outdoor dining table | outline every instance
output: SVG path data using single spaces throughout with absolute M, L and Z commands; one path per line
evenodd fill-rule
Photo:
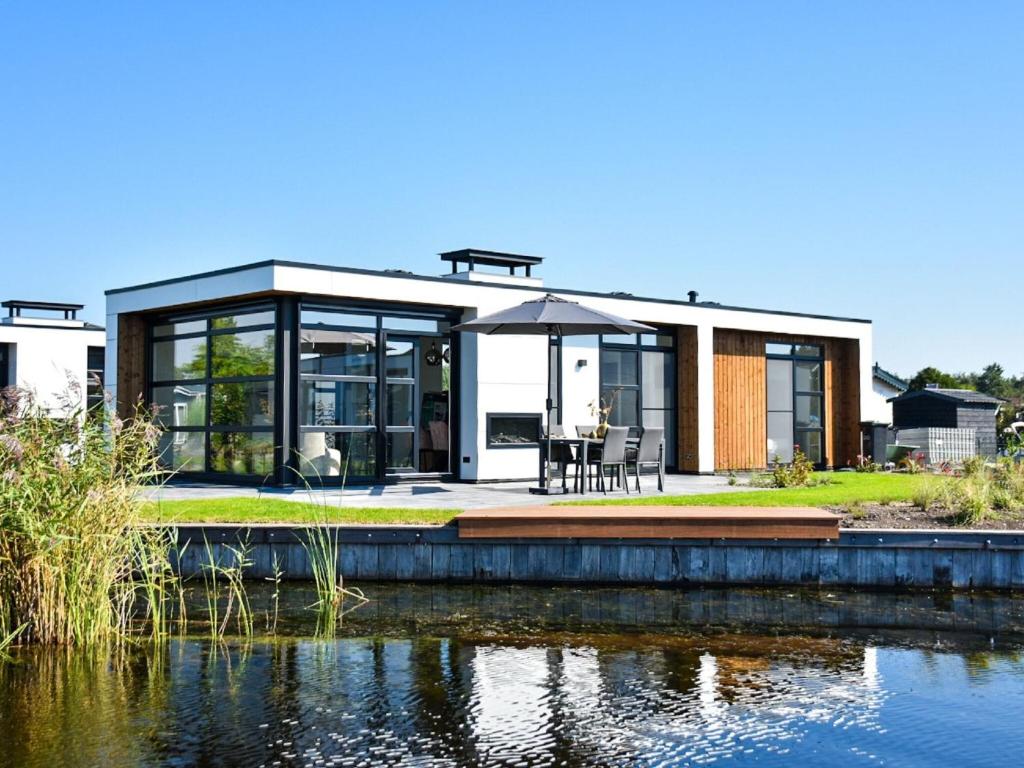
M 587 467 L 589 449 L 591 445 L 599 446 L 603 445 L 605 439 L 593 437 L 551 437 L 550 442 L 552 448 L 559 445 L 577 448 L 576 456 L 582 472 L 578 477 L 579 493 L 586 495 L 586 479 L 585 474 Z M 540 449 L 539 470 L 539 477 L 542 482 L 545 477 L 545 473 L 547 457 L 545 447 L 547 440 Z M 634 446 L 639 445 L 639 438 L 627 437 L 627 445 Z

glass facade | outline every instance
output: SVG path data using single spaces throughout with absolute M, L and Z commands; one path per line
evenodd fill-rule
M 305 477 L 339 483 L 345 478 L 381 478 L 391 475 L 450 472 L 451 346 L 448 330 L 450 324 L 446 317 L 376 312 L 348 307 L 312 304 L 300 308 L 299 355 L 299 470 Z
M 613 425 L 635 427 L 638 435 L 640 427 L 664 428 L 665 432 L 665 464 L 672 468 L 676 463 L 677 433 L 676 402 L 676 354 L 673 334 L 605 335 L 600 338 L 600 379 L 601 399 L 604 406 L 611 405 L 609 423 Z
M 268 303 L 158 318 L 149 328 L 149 400 L 158 407 L 157 421 L 166 431 L 160 443 L 163 464 L 174 471 L 284 482 L 345 483 L 407 475 L 452 473 L 453 346 L 450 331 L 455 312 L 397 309 L 287 297 Z M 665 429 L 666 466 L 676 466 L 677 436 L 676 350 L 674 333 L 601 336 L 599 373 L 601 398 L 612 405 L 610 423 L 637 428 L 653 427 Z M 487 423 L 488 444 L 505 447 L 537 442 L 537 422 L 533 414 L 496 414 L 499 420 Z M 554 337 L 549 342 L 549 362 L 554 373 L 547 391 L 553 402 L 553 423 L 561 424 L 561 347 Z M 820 402 L 802 398 L 789 403 L 790 420 L 806 432 L 820 415 Z M 811 366 L 792 371 L 811 390 L 820 378 L 820 370 Z
M 827 462 L 824 453 L 824 366 L 822 346 L 814 344 L 770 342 L 766 344 L 767 448 L 769 462 L 792 462 L 796 445 L 813 463 L 821 465 Z
M 160 443 L 162 463 L 171 470 L 262 477 L 272 473 L 276 463 L 274 445 L 275 411 L 276 322 L 274 306 L 261 306 L 160 323 L 153 327 L 150 354 L 150 402 L 157 406 L 157 421 L 166 431 Z

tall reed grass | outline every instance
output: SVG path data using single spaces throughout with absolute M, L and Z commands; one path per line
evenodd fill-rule
M 306 552 L 318 598 L 315 607 L 317 614 L 317 635 L 333 638 L 343 615 L 348 611 L 369 601 L 359 588 L 346 588 L 340 565 L 340 530 L 338 526 L 329 525 L 325 518 L 316 525 L 308 527 L 303 531 L 302 543 Z M 345 605 L 346 598 L 354 601 L 347 609 Z
M 175 567 L 183 555 L 173 528 L 142 523 L 140 488 L 163 478 L 156 450 L 160 431 L 149 412 L 140 403 L 124 421 L 105 408 L 85 412 L 80 391 L 71 385 L 57 414 L 46 410 L 27 392 L 11 388 L 0 391 L 0 659 L 12 645 L 21 643 L 87 646 L 148 635 L 157 641 L 187 628 L 186 586 Z M 253 636 L 255 619 L 245 584 L 246 569 L 251 565 L 247 544 L 212 546 L 207 541 L 202 571 L 211 638 L 221 640 L 232 626 L 242 636 Z M 324 518 L 304 531 L 303 541 L 316 587 L 319 633 L 332 636 L 346 608 L 345 601 L 359 605 L 368 601 L 359 589 L 346 588 L 341 572 L 339 530 Z M 275 588 L 273 618 L 266 616 L 269 630 L 277 631 L 278 595 Z M 275 587 L 279 587 L 283 572 L 275 561 Z
M 201 564 L 210 638 L 214 640 L 224 639 L 233 616 L 237 629 L 244 637 L 252 637 L 255 623 L 253 611 L 245 585 L 245 569 L 252 565 L 248 542 L 240 542 L 237 546 L 223 545 L 218 549 L 204 539 L 205 562 Z M 221 602 L 225 605 L 221 613 Z
M 139 487 L 159 475 L 154 447 L 160 433 L 147 412 L 139 406 L 131 419 L 121 420 L 103 408 L 85 412 L 79 388 L 71 384 L 57 412 L 47 411 L 27 392 L 11 388 L 0 391 L 0 638 L 19 630 L 17 642 L 68 645 L 89 645 L 133 635 L 137 597 L 143 592 L 155 634 L 166 631 L 167 605 L 176 583 L 169 560 L 169 533 L 140 527 Z

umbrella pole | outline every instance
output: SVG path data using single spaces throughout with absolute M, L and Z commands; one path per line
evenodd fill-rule
M 547 396 L 546 400 L 547 422 L 547 452 L 545 486 L 546 492 L 551 493 L 552 426 L 551 419 L 553 404 L 551 394 L 552 382 L 553 382 L 551 361 L 550 340 L 547 349 L 548 375 Z M 557 339 L 560 345 L 561 336 L 559 332 Z

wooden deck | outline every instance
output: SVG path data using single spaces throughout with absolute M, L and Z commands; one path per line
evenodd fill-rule
M 669 539 L 818 539 L 838 539 L 840 516 L 815 508 L 703 507 L 653 506 L 582 506 L 548 507 L 503 508 L 468 511 L 456 516 L 459 539 L 503 538 Z

